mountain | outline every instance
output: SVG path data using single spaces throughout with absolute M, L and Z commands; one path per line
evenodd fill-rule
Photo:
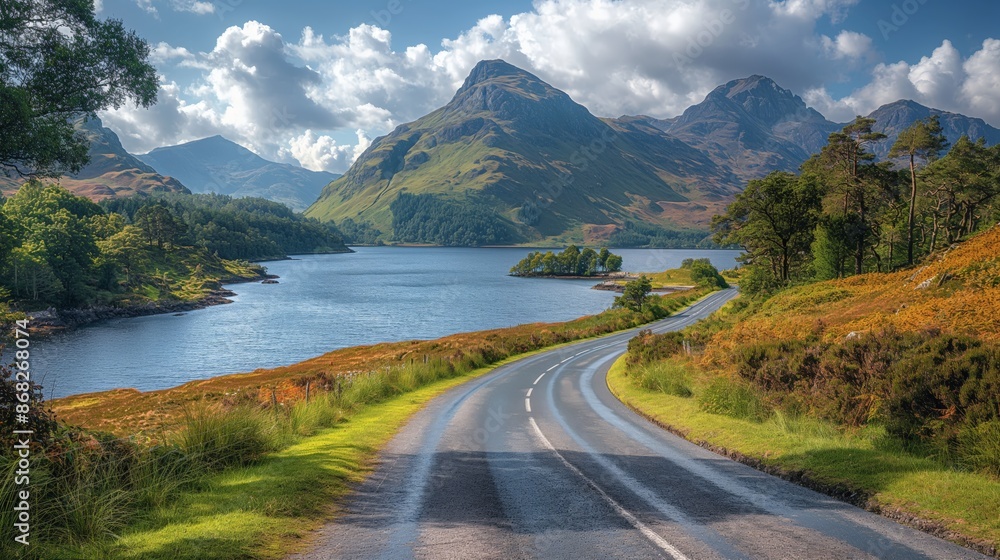
M 449 104 L 374 141 L 344 176 L 328 185 L 306 214 L 323 220 L 370 222 L 389 239 L 406 242 L 444 244 L 487 244 L 544 241 L 549 243 L 623 241 L 640 233 L 646 238 L 662 238 L 662 230 L 707 230 L 712 215 L 720 212 L 746 182 L 776 170 L 797 171 L 801 164 L 825 145 L 829 135 L 845 126 L 828 120 L 797 96 L 765 76 L 756 75 L 722 84 L 679 116 L 665 120 L 642 115 L 598 119 L 563 93 L 529 73 L 500 60 L 479 62 Z M 931 109 L 903 100 L 875 110 L 876 128 L 891 136 L 874 149 L 883 158 L 899 132 L 917 120 L 940 113 L 947 137 L 953 142 L 962 134 L 985 137 L 990 144 L 1000 140 L 1000 132 L 980 120 Z
M 268 161 L 239 145 L 219 135 L 178 145 L 158 148 L 146 154 L 138 155 L 139 159 L 155 168 L 178 178 L 194 192 L 199 193 L 213 192 L 238 197 L 260 197 L 285 204 L 298 212 L 303 210 L 316 200 L 322 188 L 339 176 L 334 173 L 312 171 L 292 165 Z
M 154 169 L 127 152 L 114 132 L 104 127 L 100 119 L 95 117 L 89 119 L 79 118 L 74 124 L 77 130 L 82 133 L 90 144 L 89 155 L 91 160 L 79 173 L 61 177 L 59 183 L 75 194 L 97 201 L 114 197 L 170 192 L 190 192 L 181 182 L 174 178 L 160 174 Z M 12 194 L 24 181 L 19 179 L 0 177 L 0 186 L 5 194 Z
M 522 242 L 541 239 L 581 241 L 608 235 L 630 219 L 676 228 L 707 226 L 707 218 L 734 192 L 739 180 L 701 151 L 640 119 L 601 119 L 537 77 L 498 59 L 479 62 L 447 105 L 374 141 L 344 176 L 329 184 L 305 214 L 321 219 L 367 221 L 401 241 L 436 242 L 446 238 L 457 244 Z
M 754 75 L 747 78 L 731 81 L 714 89 L 702 102 L 689 108 L 681 115 L 673 119 L 659 120 L 646 117 L 649 123 L 692 146 L 705 151 L 719 166 L 727 166 L 742 182 L 761 177 L 774 170 L 794 171 L 813 153 L 821 149 L 830 133 L 841 127 L 807 106 L 800 97 L 781 87 L 769 78 Z
M 933 115 L 939 116 L 943 132 L 952 146 L 963 134 L 973 140 L 984 137 L 988 145 L 1000 144 L 1000 130 L 989 125 L 983 120 L 927 107 L 910 100 L 900 100 L 880 107 L 867 116 L 876 120 L 873 129 L 888 135 L 886 139 L 874 144 L 871 148 L 879 159 L 885 159 L 898 134 L 917 121 L 927 119 Z

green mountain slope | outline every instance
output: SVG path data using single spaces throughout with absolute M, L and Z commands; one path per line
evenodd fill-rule
M 187 193 L 188 189 L 177 179 L 161 174 L 126 151 L 115 133 L 104 126 L 98 117 L 86 118 L 80 117 L 74 124 L 79 133 L 83 135 L 90 144 L 89 152 L 90 162 L 76 174 L 61 177 L 58 183 L 72 193 L 97 201 L 123 196 L 146 195 L 176 192 Z M 0 175 L 0 191 L 9 197 L 18 190 L 25 180 Z
M 584 241 L 608 235 L 630 218 L 674 228 L 705 225 L 690 219 L 692 206 L 705 210 L 733 193 L 734 178 L 703 153 L 643 122 L 597 118 L 564 94 L 531 74 L 499 60 L 479 62 L 449 104 L 376 140 L 344 176 L 330 183 L 305 214 L 318 219 L 368 221 L 387 233 L 415 216 L 393 216 L 391 206 L 401 193 L 432 196 L 442 211 L 420 213 L 420 220 L 440 220 L 442 227 L 465 223 L 471 229 L 487 208 L 505 222 L 490 231 L 507 231 L 506 235 L 488 237 L 494 242 L 510 243 L 549 239 Z M 422 223 L 421 231 L 435 231 L 435 224 Z M 433 238 L 415 239 L 411 236 L 407 241 L 435 242 Z

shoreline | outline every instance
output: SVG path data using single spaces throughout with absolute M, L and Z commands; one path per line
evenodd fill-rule
M 198 299 L 189 301 L 147 302 L 138 305 L 120 306 L 101 305 L 78 309 L 53 309 L 25 313 L 31 320 L 35 336 L 42 338 L 71 331 L 106 320 L 188 312 L 207 308 L 212 306 L 233 303 L 229 298 L 239 295 L 235 292 L 224 287 L 228 285 L 275 280 L 279 276 L 268 274 L 254 277 L 231 277 L 218 280 L 220 287 L 212 290 Z
M 277 275 L 265 273 L 255 277 L 226 277 L 216 281 L 219 286 L 198 299 L 186 301 L 147 302 L 128 306 L 99 305 L 86 308 L 62 309 L 50 308 L 46 310 L 24 312 L 31 320 L 37 336 L 43 338 L 56 334 L 70 332 L 76 329 L 107 320 L 189 312 L 207 308 L 213 306 L 234 303 L 230 298 L 239 294 L 225 287 L 231 285 L 258 282 L 276 284 Z M 310 253 L 301 253 L 252 261 L 254 264 L 292 260 L 301 255 L 349 254 L 357 252 L 348 248 L 342 251 L 330 251 Z

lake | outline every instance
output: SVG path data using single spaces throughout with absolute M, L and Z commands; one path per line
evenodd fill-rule
M 312 255 L 265 263 L 270 273 L 280 276 L 278 285 L 252 283 L 229 286 L 238 293 L 232 304 L 211 307 L 181 315 L 161 315 L 106 321 L 35 342 L 32 347 L 33 377 L 43 385 L 46 398 L 125 387 L 154 390 L 218 375 L 286 365 L 343 347 L 413 339 L 430 339 L 460 332 L 489 329 L 540 321 L 562 321 L 602 311 L 610 306 L 615 293 L 590 289 L 597 281 L 513 278 L 506 275 L 510 267 L 527 254 L 529 249 L 511 249 L 362 247 L 352 254 Z M 719 269 L 732 268 L 740 251 L 674 250 L 622 250 L 614 250 L 624 258 L 624 271 L 653 271 L 679 267 L 682 259 L 708 257 Z

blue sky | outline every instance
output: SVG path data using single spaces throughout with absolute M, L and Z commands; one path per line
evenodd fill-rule
M 947 2 L 940 0 L 781 0 L 549 0 L 500 2 L 405 0 L 345 2 L 234 0 L 102 0 L 97 14 L 121 19 L 154 46 L 153 60 L 161 75 L 160 102 L 151 111 L 128 107 L 102 113 L 106 125 L 119 133 L 126 148 L 136 153 L 219 133 L 271 159 L 342 173 L 373 139 L 446 103 L 477 60 L 499 57 L 533 72 L 601 116 L 647 114 L 662 118 L 677 115 L 722 82 L 756 73 L 770 76 L 832 120 L 842 122 L 900 98 L 910 98 L 927 105 L 979 117 L 1000 127 L 1000 4 L 994 0 Z

